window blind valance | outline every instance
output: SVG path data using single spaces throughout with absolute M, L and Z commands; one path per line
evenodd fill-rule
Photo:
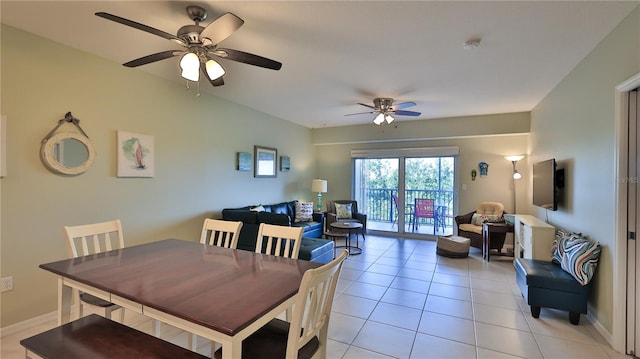
M 459 155 L 459 146 L 446 146 L 444 147 L 434 147 L 412 148 L 384 149 L 357 149 L 351 150 L 351 158 L 384 158 L 407 157 L 436 157 L 455 156 Z

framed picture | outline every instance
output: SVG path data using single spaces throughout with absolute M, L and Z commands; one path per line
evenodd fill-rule
M 259 178 L 277 177 L 276 167 L 277 157 L 277 149 L 273 148 L 258 146 L 254 146 L 254 177 Z
M 280 171 L 283 172 L 289 172 L 290 170 L 290 157 L 288 156 L 281 156 L 280 159 Z
M 251 169 L 251 154 L 247 152 L 238 152 L 237 155 L 237 164 L 236 169 L 239 171 L 250 171 Z
M 154 137 L 150 135 L 139 134 L 122 131 L 117 131 L 117 177 L 154 177 Z

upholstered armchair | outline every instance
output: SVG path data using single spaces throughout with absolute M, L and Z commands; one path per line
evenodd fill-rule
M 327 211 L 326 215 L 327 221 L 327 226 L 336 221 L 345 222 L 356 222 L 360 223 L 364 226 L 360 232 L 364 240 L 367 227 L 367 215 L 359 212 L 358 210 L 357 201 L 351 200 L 335 200 L 335 201 L 326 201 Z
M 457 235 L 470 239 L 470 245 L 479 249 L 483 249 L 482 224 L 485 222 L 504 222 L 504 205 L 496 202 L 481 202 L 475 211 L 462 215 L 456 216 L 455 221 L 457 225 Z M 493 233 L 491 239 L 491 249 L 495 249 L 499 252 L 501 251 L 505 241 L 506 233 Z

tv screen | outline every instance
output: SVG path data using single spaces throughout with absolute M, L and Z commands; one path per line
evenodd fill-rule
M 533 205 L 554 211 L 558 209 L 558 191 L 556 187 L 556 163 L 555 159 L 551 159 L 533 164 Z

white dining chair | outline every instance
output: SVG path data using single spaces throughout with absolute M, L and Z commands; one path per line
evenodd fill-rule
M 236 249 L 241 228 L 243 224 L 241 221 L 228 221 L 212 219 L 205 219 L 202 230 L 200 243 L 227 248 Z
M 348 254 L 347 250 L 343 250 L 336 259 L 320 267 L 305 271 L 303 276 L 295 303 L 292 320 L 288 322 L 277 318 L 272 320 L 242 342 L 242 358 L 252 359 L 273 358 L 298 359 L 327 358 L 327 337 L 329 321 L 337 282 L 344 261 Z M 222 358 L 222 349 L 218 349 L 215 353 L 215 358 Z
M 71 254 L 74 258 L 116 249 L 120 249 L 124 247 L 124 241 L 122 228 L 120 220 L 114 220 L 112 221 L 84 225 L 70 226 L 64 226 L 64 231 Z M 101 310 L 101 314 L 105 317 L 110 319 L 113 311 L 120 309 L 120 322 L 124 321 L 124 309 L 117 305 L 89 294 L 74 290 L 75 301 L 77 308 L 78 318 L 83 317 L 83 309 L 84 305 L 89 305 Z
M 256 244 L 256 253 L 260 253 L 296 259 L 298 258 L 303 231 L 303 227 L 294 227 L 274 225 L 261 223 L 259 227 Z

